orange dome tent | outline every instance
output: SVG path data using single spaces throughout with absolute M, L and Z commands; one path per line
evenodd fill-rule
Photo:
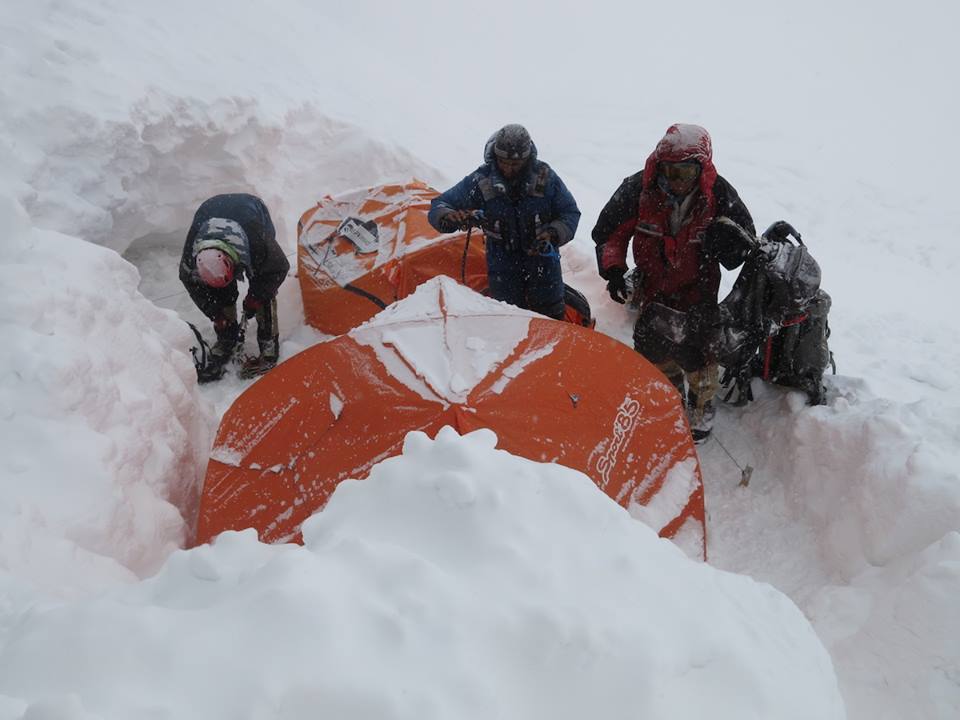
M 341 479 L 366 477 L 374 463 L 400 452 L 405 434 L 415 429 L 433 435 L 446 424 L 463 433 L 486 426 L 497 432 L 500 448 L 535 461 L 556 462 L 586 473 L 607 494 L 666 537 L 674 538 L 693 555 L 705 556 L 704 501 L 699 466 L 678 394 L 662 375 L 636 352 L 606 336 L 485 298 L 445 277 L 426 282 L 413 294 L 346 335 L 316 345 L 287 360 L 246 390 L 224 416 L 207 470 L 197 530 L 197 542 L 207 542 L 224 530 L 254 527 L 264 542 L 298 541 L 301 522 L 323 506 Z
M 439 193 L 418 180 L 403 184 L 395 184 L 354 191 L 335 197 L 327 196 L 302 215 L 298 223 L 298 273 L 306 322 L 325 333 L 336 335 L 344 333 L 364 322 L 388 305 L 411 294 L 423 281 L 442 275 L 449 276 L 482 293 L 488 286 L 483 233 L 475 230 L 469 244 L 467 233 L 440 234 L 430 226 L 427 220 L 431 200 Z M 567 321 L 591 325 L 589 307 L 581 293 L 566 287 Z
M 460 279 L 467 233 L 440 234 L 426 221 L 431 199 L 439 193 L 420 181 L 404 184 L 386 185 L 347 193 L 335 198 L 328 195 L 302 215 L 298 223 L 298 271 L 306 323 L 326 333 L 338 336 L 366 321 L 388 305 L 410 294 L 422 282 L 440 274 Z M 479 291 L 487 286 L 486 265 L 482 235 L 476 233 L 467 252 L 462 280 L 466 285 Z

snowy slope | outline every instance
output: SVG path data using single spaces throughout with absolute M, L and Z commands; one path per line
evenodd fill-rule
M 27 619 L 36 603 L 60 602 L 67 623 L 102 612 L 71 604 L 94 591 L 137 592 L 136 577 L 150 575 L 183 537 L 187 514 L 216 419 L 242 387 L 237 380 L 200 392 L 190 384 L 189 336 L 177 318 L 200 320 L 176 282 L 175 262 L 195 205 L 217 191 L 250 190 L 264 197 L 291 252 L 297 216 L 322 194 L 413 176 L 443 186 L 478 165 L 483 139 L 500 124 L 521 120 L 576 196 L 584 214 L 577 241 L 564 254 L 567 277 L 592 300 L 602 330 L 629 343 L 630 313 L 608 300 L 595 274 L 589 228 L 620 178 L 635 171 L 670 122 L 700 122 L 713 133 L 717 167 L 737 188 L 761 228 L 781 216 L 797 225 L 824 269 L 824 285 L 834 298 L 831 342 L 840 369 L 827 407 L 805 408 L 798 397 L 761 388 L 752 407 L 721 411 L 717 440 L 702 448 L 713 565 L 771 583 L 798 604 L 830 652 L 851 718 L 950 718 L 960 714 L 960 621 L 955 610 L 960 582 L 960 403 L 955 322 L 960 239 L 950 214 L 960 153 L 949 132 L 960 120 L 957 95 L 946 86 L 960 54 L 950 36 L 959 11 L 934 2 L 876 4 L 865 14 L 857 4 L 813 2 L 787 8 L 760 2 L 629 8 L 605 2 L 559 8 L 494 2 L 461 7 L 359 2 L 334 8 L 287 0 L 262 8 L 225 3 L 16 2 L 0 16 L 0 179 L 1 289 L 8 310 L 0 390 L 3 424 L 0 443 L 0 649 L 10 664 L 28 656 L 8 638 L 40 628 Z M 300 301 L 292 278 L 281 291 L 282 352 L 289 355 L 320 337 L 296 320 Z M 54 688 L 26 670 L 23 683 L 3 687 L 0 717 L 17 717 Z M 60 717 L 87 717 L 90 699 L 57 699 Z M 264 557 L 272 551 L 244 541 L 237 556 Z M 170 593 L 190 593 L 187 581 L 164 580 Z M 745 489 L 735 462 L 756 468 Z M 111 251 L 121 252 L 140 269 L 140 292 L 134 270 Z M 83 648 L 66 630 L 52 637 Z

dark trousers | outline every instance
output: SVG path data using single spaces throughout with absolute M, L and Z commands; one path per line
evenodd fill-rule
M 222 288 L 214 288 L 198 283 L 184 283 L 190 296 L 204 315 L 214 322 L 218 339 L 228 343 L 236 336 L 239 328 L 236 321 L 236 304 L 239 292 L 236 280 Z M 279 351 L 279 332 L 277 318 L 277 304 L 275 296 L 269 302 L 265 302 L 256 313 L 258 346 L 261 354 L 276 358 Z
M 490 293 L 493 298 L 557 319 L 562 319 L 564 315 L 564 288 L 558 250 L 552 248 L 549 253 L 530 255 L 501 241 L 486 239 L 486 252 Z
M 223 316 L 222 309 L 228 306 L 235 306 L 238 298 L 238 284 L 235 280 L 223 288 L 213 288 L 198 282 L 185 282 L 184 284 L 191 298 L 203 314 L 212 321 L 216 321 Z
M 279 332 L 277 318 L 277 305 L 276 296 L 269 301 L 263 304 L 256 314 L 258 347 L 262 356 L 274 359 L 278 359 L 279 351 Z

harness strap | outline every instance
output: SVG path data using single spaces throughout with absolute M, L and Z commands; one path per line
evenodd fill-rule
M 194 363 L 195 369 L 199 372 L 207 367 L 210 354 L 210 346 L 203 338 L 199 330 L 193 324 L 188 322 L 189 327 L 193 332 L 199 346 L 191 347 L 190 350 Z
M 762 378 L 765 381 L 769 381 L 772 353 L 772 348 L 774 335 L 768 336 L 765 344 L 764 359 Z
M 488 202 L 496 196 L 496 190 L 492 181 L 489 176 L 481 177 L 482 178 L 478 181 L 477 186 L 480 191 L 484 201 Z
M 544 162 L 541 166 L 533 182 L 528 189 L 528 194 L 532 196 L 540 197 L 544 196 L 546 186 L 549 174 L 549 167 Z

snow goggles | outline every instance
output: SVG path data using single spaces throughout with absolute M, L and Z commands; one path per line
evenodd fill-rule
M 699 163 L 692 161 L 685 161 L 683 162 L 667 162 L 661 163 L 660 170 L 661 174 L 669 181 L 674 181 L 689 182 L 696 179 L 699 175 L 701 169 Z

